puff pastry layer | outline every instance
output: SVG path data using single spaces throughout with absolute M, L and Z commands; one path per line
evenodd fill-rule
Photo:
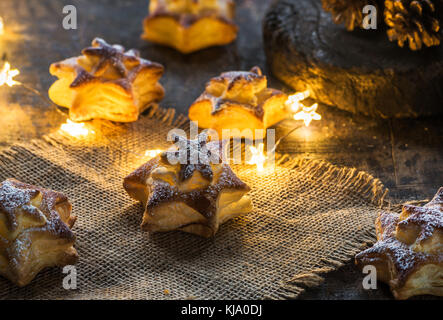
M 160 231 L 180 230 L 206 237 L 214 236 L 220 225 L 228 220 L 251 211 L 252 207 L 251 200 L 247 194 L 249 187 L 237 177 L 228 164 L 220 162 L 216 163 L 222 156 L 223 143 L 219 141 L 210 142 L 206 144 L 206 136 L 201 134 L 197 140 L 187 140 L 177 136 L 175 141 L 178 145 L 178 149 L 166 152 L 152 159 L 129 175 L 124 180 L 124 187 L 131 197 L 142 202 L 145 209 L 142 225 L 142 229 L 153 232 Z M 178 157 L 184 154 L 186 162 L 181 161 L 171 165 L 170 155 Z M 189 160 L 194 157 L 199 159 L 194 165 Z M 215 161 L 206 162 L 207 157 Z
M 285 103 L 288 97 L 281 91 L 267 87 L 267 78 L 262 73 L 259 67 L 254 67 L 248 72 L 242 72 L 236 71 L 223 73 L 218 77 L 212 78 L 207 84 L 204 92 L 191 106 L 189 110 L 189 118 L 193 121 L 198 122 L 198 126 L 202 128 L 210 128 L 216 130 L 221 140 L 224 129 L 229 129 L 231 133 L 229 137 L 241 137 L 244 130 L 249 129 L 252 133 L 252 138 L 259 139 L 263 138 L 266 134 L 265 129 L 286 118 L 287 114 Z M 264 131 L 263 134 L 256 134 L 255 129 L 260 129 Z M 228 138 L 225 134 L 222 139 Z
M 376 222 L 377 243 L 372 247 L 356 255 L 356 262 L 359 266 L 372 265 L 376 267 L 378 279 L 389 284 L 396 299 L 406 299 L 412 296 L 426 294 L 443 296 L 443 188 L 439 189 L 433 200 L 423 207 L 405 205 L 400 215 L 384 212 L 379 215 Z
M 24 286 L 30 283 L 39 272 L 46 267 L 71 265 L 76 263 L 78 255 L 74 247 L 75 237 L 70 229 L 74 224 L 76 217 L 71 214 L 71 205 L 66 196 L 57 192 L 26 184 L 13 179 L 8 179 L 0 184 L 0 274 L 19 286 Z
M 144 23 L 144 33 L 141 37 L 147 40 L 172 47 L 183 53 L 190 53 L 208 47 L 228 44 L 236 39 L 238 29 L 233 21 L 235 13 L 235 6 L 234 1 L 230 0 L 150 0 L 149 14 Z
M 60 62 L 54 63 L 50 66 L 50 73 L 59 78 L 49 89 L 49 97 L 57 105 L 68 108 L 70 118 L 75 121 L 83 121 L 97 118 L 120 122 L 129 122 L 136 121 L 140 113 L 164 97 L 164 89 L 158 82 L 163 73 L 164 69 L 162 65 L 140 58 L 138 51 L 133 49 L 127 51 L 120 45 L 110 45 L 100 38 L 95 38 L 92 43 L 92 47 L 87 48 L 82 51 L 82 56 L 70 58 Z

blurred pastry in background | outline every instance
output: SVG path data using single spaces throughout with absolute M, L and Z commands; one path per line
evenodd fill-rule
M 236 39 L 238 28 L 234 23 L 235 9 L 235 4 L 233 0 L 151 0 L 149 7 L 149 15 L 144 21 L 144 33 L 141 37 L 152 42 L 172 47 L 185 54 L 197 51 L 204 48 L 229 44 Z

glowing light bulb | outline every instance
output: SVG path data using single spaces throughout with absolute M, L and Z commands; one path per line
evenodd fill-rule
M 164 151 L 159 149 L 154 149 L 152 150 L 148 150 L 145 152 L 145 156 L 148 157 L 153 158 L 157 156 L 158 155 Z
M 2 17 L 0 17 L 0 36 L 4 34 L 4 22 Z
M 67 119 L 67 122 L 61 125 L 60 130 L 74 137 L 78 137 L 87 136 L 90 132 L 92 133 L 94 132 L 89 130 L 89 129 L 85 127 L 85 123 L 77 123 L 70 121 L 72 120 Z
M 259 172 L 260 173 L 264 171 L 264 165 L 266 161 L 267 158 L 264 154 L 264 144 L 260 143 L 258 147 L 258 148 L 251 146 L 249 148 L 252 155 L 250 160 L 246 163 L 256 165 L 258 173 Z
M 3 67 L 1 71 L 0 72 L 0 86 L 7 85 L 10 87 L 21 84 L 20 82 L 14 80 L 13 78 L 21 73 L 20 72 L 20 71 L 16 69 L 11 69 L 11 65 L 7 62 L 5 62 Z
M 305 91 L 301 92 L 298 92 L 289 96 L 286 102 L 286 104 L 290 109 L 293 113 L 297 112 L 301 107 L 302 106 L 301 101 L 309 97 L 310 95 L 309 89 Z
M 308 127 L 313 120 L 321 120 L 321 115 L 316 112 L 318 105 L 316 102 L 315 104 L 309 107 L 303 106 L 302 105 L 302 110 L 295 114 L 294 115 L 294 120 L 303 120 L 306 127 Z

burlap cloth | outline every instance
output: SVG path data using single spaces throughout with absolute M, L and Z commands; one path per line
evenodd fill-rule
M 382 184 L 367 173 L 348 168 L 339 168 L 321 161 L 291 159 L 286 156 L 277 156 L 278 164 L 274 174 L 258 175 L 254 167 L 246 165 L 235 166 L 234 170 L 252 188 L 253 212 L 224 224 L 213 239 L 206 239 L 180 232 L 149 234 L 140 230 L 143 207 L 129 198 L 122 186 L 123 178 L 146 160 L 139 156 L 147 149 L 167 148 L 166 134 L 173 127 L 186 125 L 185 117 L 174 117 L 174 111 L 157 109 L 135 123 L 123 125 L 113 125 L 102 122 L 93 122 L 95 134 L 86 139 L 70 139 L 58 133 L 25 145 L 16 145 L 0 154 L 0 178 L 13 177 L 22 181 L 64 192 L 70 199 L 78 219 L 73 229 L 77 236 L 76 247 L 80 257 L 77 267 L 77 290 L 64 290 L 62 284 L 64 275 L 59 267 L 43 271 L 26 288 L 18 288 L 0 277 L 0 298 L 19 299 L 235 299 L 294 298 L 307 286 L 320 283 L 324 273 L 335 269 L 353 257 L 364 244 L 374 240 L 374 219 L 386 193 Z

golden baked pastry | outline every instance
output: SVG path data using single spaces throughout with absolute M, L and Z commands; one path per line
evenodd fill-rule
M 75 237 L 70 229 L 74 224 L 76 217 L 71 214 L 71 205 L 65 195 L 57 192 L 26 184 L 13 179 L 8 179 L 0 184 L 0 275 L 4 276 L 19 286 L 24 286 L 31 282 L 38 273 L 46 267 L 71 265 L 76 263 L 78 255 L 74 247 Z
M 97 118 L 120 122 L 129 122 L 136 121 L 140 113 L 154 103 L 158 102 L 164 97 L 164 89 L 158 82 L 163 73 L 164 69 L 162 65 L 140 58 L 138 51 L 132 49 L 126 52 L 121 45 L 110 45 L 100 38 L 95 38 L 92 43 L 92 47 L 87 48 L 82 51 L 82 56 L 70 58 L 60 62 L 55 63 L 50 66 L 50 73 L 59 78 L 49 89 L 49 97 L 56 104 L 63 107 L 69 108 L 69 117 L 75 121 L 83 121 Z
M 141 37 L 147 40 L 172 47 L 183 53 L 189 53 L 212 46 L 226 45 L 236 39 L 238 29 L 233 21 L 235 14 L 235 5 L 233 0 L 150 0 L 149 15 L 144 21 L 144 33 Z
M 228 164 L 221 162 L 223 145 L 222 141 L 214 141 L 206 143 L 207 135 L 201 133 L 196 140 L 188 140 L 179 136 L 174 137 L 177 149 L 169 150 L 152 159 L 124 179 L 124 187 L 131 197 L 142 202 L 145 209 L 142 225 L 142 229 L 153 232 L 160 231 L 180 230 L 206 237 L 214 236 L 220 225 L 228 220 L 251 211 L 252 207 L 251 200 L 246 193 L 251 189 L 237 177 Z
M 288 114 L 286 108 L 285 103 L 288 97 L 281 91 L 267 87 L 267 78 L 262 73 L 259 67 L 254 67 L 248 72 L 237 72 L 237 71 L 222 73 L 219 77 L 212 78 L 207 84 L 204 92 L 191 106 L 189 110 L 189 118 L 193 121 L 198 122 L 198 126 L 202 128 L 210 128 L 216 130 L 221 140 L 223 129 L 231 129 L 231 137 L 238 137 L 239 133 L 235 131 L 236 129 L 241 132 L 245 129 L 250 129 L 256 139 L 262 139 L 266 134 L 265 129 L 286 118 Z M 255 136 L 255 129 L 262 129 L 264 134 Z
M 432 201 L 422 207 L 410 205 L 404 205 L 401 215 L 385 212 L 381 213 L 376 221 L 377 243 L 372 247 L 356 255 L 356 262 L 359 266 L 372 265 L 376 267 L 378 279 L 389 284 L 396 299 L 406 299 L 412 296 L 426 294 L 443 296 L 443 188 L 439 189 Z

